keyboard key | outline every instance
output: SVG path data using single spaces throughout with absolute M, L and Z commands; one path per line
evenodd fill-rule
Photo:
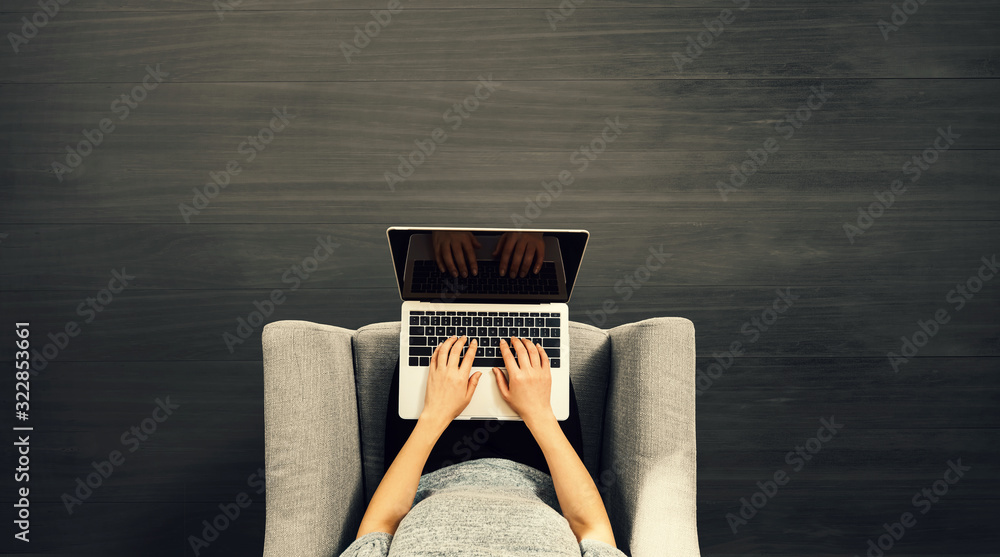
M 419 357 L 414 356 L 410 356 L 412 357 L 409 357 L 409 365 L 412 366 L 419 366 Z
M 496 337 L 493 337 L 489 339 L 490 346 L 497 347 L 499 347 L 500 343 L 500 338 Z
M 504 327 L 510 327 L 514 326 L 514 319 L 511 317 L 507 317 L 505 318 L 504 319 L 504 324 L 503 322 Z
M 503 338 L 507 338 L 508 336 L 508 329 L 505 327 L 503 327 L 498 329 L 498 336 Z
M 487 314 L 487 312 L 485 311 L 481 311 L 477 313 L 479 314 L 477 315 L 482 316 L 486 316 Z
M 450 327 L 446 327 L 446 334 L 447 336 L 451 336 L 456 335 L 456 327 L 448 326 Z
M 524 318 L 520 317 L 516 317 L 513 321 L 513 326 L 520 327 L 524 326 Z
M 446 316 L 440 318 L 440 325 L 444 326 L 448 326 L 452 323 L 451 322 L 450 318 Z
M 487 332 L 488 336 L 493 337 L 498 337 L 498 328 L 494 327 L 490 327 Z
M 560 349 L 558 348 L 548 348 L 545 350 L 547 355 L 551 358 L 559 358 L 560 354 Z
M 478 367 L 499 367 L 501 368 L 506 367 L 502 357 L 488 358 L 484 356 L 475 358 L 473 362 L 473 366 Z
M 448 311 L 445 313 L 449 316 L 451 316 L 455 315 L 456 312 L 452 311 Z
M 434 333 L 435 335 L 440 336 L 445 336 L 445 327 L 441 326 L 439 326 L 435 328 Z
M 472 318 L 468 316 L 466 316 L 462 318 L 462 326 L 463 326 L 467 327 L 472 325 Z
M 539 313 L 535 312 L 533 312 L 529 314 L 531 315 L 529 316 L 534 317 L 538 317 L 539 315 Z
M 485 348 L 481 347 L 478 347 L 476 351 L 476 355 L 477 357 L 481 357 L 485 356 Z
M 411 315 L 409 324 L 412 326 L 415 326 L 420 324 L 420 318 L 419 316 Z
M 424 328 L 419 326 L 414 327 L 412 325 L 410 328 L 410 333 L 409 331 L 410 336 L 414 336 L 423 335 L 424 333 Z
M 487 337 L 488 335 L 488 329 L 485 327 L 479 327 L 477 330 L 477 335 L 480 337 Z
M 419 365 L 422 366 L 429 366 L 430 358 L 431 357 L 420 357 L 420 361 Z
M 485 349 L 485 356 L 491 358 L 496 356 L 496 354 L 495 353 L 497 349 L 493 347 L 490 347 Z
M 541 339 L 539 338 L 533 338 L 532 337 L 531 342 L 536 345 L 540 345 L 541 343 Z
M 432 316 L 430 319 L 430 324 L 436 326 L 441 324 L 441 317 L 437 316 Z
M 553 337 L 559 337 L 560 335 L 560 329 L 558 328 L 554 328 L 550 330 L 552 338 Z
M 497 316 L 498 314 L 498 312 L 489 312 L 487 313 L 491 316 Z
M 529 337 L 529 333 L 530 333 L 529 329 L 523 327 L 519 329 L 519 335 L 517 336 L 524 338 Z
M 411 311 L 411 314 L 414 315 L 424 315 L 424 311 Z
M 558 318 L 549 318 L 545 319 L 545 326 L 550 327 L 559 327 L 560 325 L 560 319 Z
M 446 312 L 444 311 L 438 311 L 437 310 L 436 315 L 440 316 L 445 315 Z
M 560 360 L 558 359 L 551 359 L 550 362 L 550 368 L 556 368 L 560 367 Z
M 418 336 L 414 337 L 409 337 L 409 346 L 424 346 L 426 341 L 427 337 Z
M 409 352 L 409 356 L 430 356 L 432 353 L 432 347 L 410 347 Z
M 538 337 L 540 336 L 539 329 L 537 328 L 531 328 L 530 331 L 530 335 L 534 338 Z
M 472 325 L 478 327 L 483 325 L 482 321 L 482 317 L 477 316 L 472 318 Z
M 466 332 L 466 328 L 464 327 L 458 327 L 456 328 L 456 332 L 455 334 L 460 337 L 467 334 Z
M 560 340 L 557 338 L 542 338 L 542 346 L 547 349 L 551 347 L 560 347 Z
M 420 324 L 421 326 L 425 326 L 430 324 L 430 318 L 427 316 L 424 316 L 420 317 Z
M 544 338 L 550 336 L 550 333 L 548 328 L 541 328 L 539 331 L 539 336 Z
M 529 317 L 524 319 L 523 325 L 527 327 L 531 327 L 534 326 L 534 318 Z
M 493 322 L 493 318 L 489 317 L 485 317 L 484 319 L 483 317 L 483 321 L 482 325 L 488 327 L 492 326 Z

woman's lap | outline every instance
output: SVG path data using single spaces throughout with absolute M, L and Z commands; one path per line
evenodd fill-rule
M 427 460 L 422 475 L 465 460 L 484 458 L 503 458 L 523 463 L 549 474 L 544 456 L 529 430 L 522 421 L 488 420 L 454 420 L 442 434 Z M 388 468 L 415 426 L 417 420 L 406 420 L 398 417 L 399 367 L 397 362 L 391 384 L 386 417 L 384 469 Z M 582 460 L 582 433 L 574 390 L 570 385 L 570 414 L 567 420 L 559 422 L 562 429 Z

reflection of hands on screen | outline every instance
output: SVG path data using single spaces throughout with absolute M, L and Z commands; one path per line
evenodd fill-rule
M 534 274 L 539 274 L 545 255 L 545 244 L 542 232 L 505 232 L 500 238 L 492 255 L 501 254 L 499 272 L 501 276 L 506 276 L 509 262 L 510 277 L 516 276 L 525 277 L 530 268 Z
M 475 249 L 482 246 L 471 231 L 432 231 L 432 241 L 436 262 L 441 272 L 448 272 L 454 277 L 458 276 L 467 277 L 469 270 L 468 260 L 471 265 L 472 275 L 478 275 L 478 269 L 476 262 Z

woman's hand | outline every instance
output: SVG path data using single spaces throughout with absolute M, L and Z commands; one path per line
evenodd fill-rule
M 476 355 L 477 343 L 474 339 L 470 344 L 464 359 L 461 358 L 461 352 L 467 337 L 463 335 L 460 339 L 453 336 L 447 339 L 435 349 L 430 361 L 424 405 L 420 418 L 424 419 L 445 427 L 465 409 L 471 400 L 483 372 L 477 372 L 470 377 L 469 373 Z
M 432 242 L 436 261 L 440 272 L 448 272 L 454 277 L 467 277 L 470 270 L 472 275 L 478 275 L 478 267 L 475 253 L 475 249 L 481 247 L 481 243 L 471 231 L 433 231 L 432 236 Z
M 551 395 L 551 372 L 549 359 L 541 346 L 532 344 L 529 340 L 513 337 L 510 342 L 517 355 L 517 362 L 506 341 L 502 339 L 500 348 L 509 377 L 505 377 L 503 372 L 498 368 L 493 368 L 502 398 L 527 422 L 539 418 L 553 416 L 550 399 Z
M 509 277 L 518 276 L 525 277 L 530 269 L 534 274 L 538 274 L 544 261 L 545 251 L 545 244 L 542 232 L 505 232 L 499 240 L 492 254 L 495 258 L 499 253 L 501 257 L 499 271 L 502 277 L 507 273 L 509 262 Z

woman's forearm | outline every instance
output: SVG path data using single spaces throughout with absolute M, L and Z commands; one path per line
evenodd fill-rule
M 425 463 L 435 444 L 447 425 L 421 418 L 382 479 L 371 501 L 361 522 L 357 536 L 358 539 L 370 532 L 383 532 L 394 534 L 399 523 L 411 508 Z
M 561 429 L 553 414 L 549 414 L 538 418 L 526 419 L 525 422 L 541 449 L 548 465 L 561 510 L 578 540 L 586 538 L 601 541 L 616 547 L 614 536 L 603 500 L 585 466 Z

